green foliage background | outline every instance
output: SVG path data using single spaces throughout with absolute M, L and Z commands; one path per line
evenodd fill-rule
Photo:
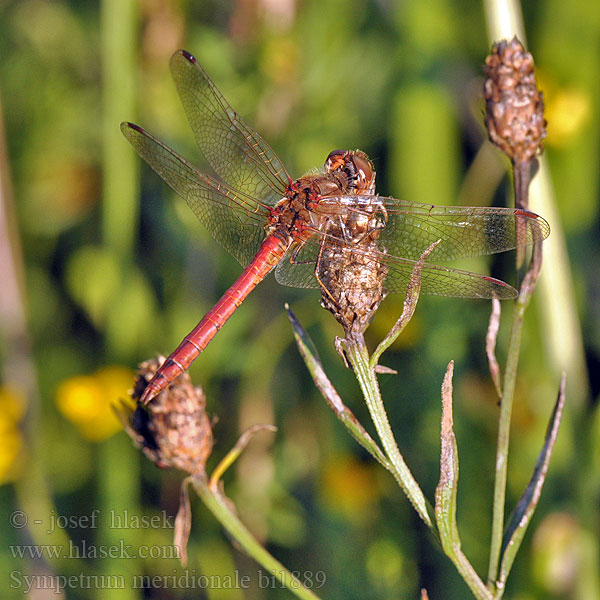
M 481 123 L 481 66 L 489 49 L 483 7 L 476 2 L 438 0 L 416 2 L 306 1 L 175 2 L 171 0 L 128 2 L 0 1 L 0 91 L 6 148 L 4 204 L 15 211 L 14 244 L 21 247 L 24 300 L 32 354 L 18 343 L 3 310 L 1 327 L 5 414 L 13 397 L 29 396 L 28 413 L 3 437 L 20 436 L 19 457 L 10 459 L 0 494 L 0 576 L 8 598 L 23 597 L 26 575 L 173 575 L 185 572 L 173 558 L 67 557 L 35 560 L 15 558 L 12 547 L 33 544 L 119 545 L 168 547 L 173 537 L 169 526 L 115 528 L 114 515 L 174 516 L 182 475 L 158 470 L 136 451 L 122 431 L 100 442 L 67 419 L 55 402 L 60 385 L 113 364 L 130 368 L 157 352 L 169 353 L 241 271 L 159 179 L 136 158 L 117 128 L 121 119 L 140 123 L 188 158 L 202 165 L 168 71 L 169 56 L 180 46 L 195 54 L 234 107 L 265 137 L 295 176 L 319 166 L 332 148 L 362 148 L 376 163 L 379 193 L 437 204 L 503 204 L 510 195 L 505 161 L 487 147 Z M 322 401 L 297 353 L 282 305 L 288 301 L 316 342 L 331 379 L 363 425 L 369 421 L 355 382 L 334 351 L 333 339 L 342 332 L 320 305 L 318 292 L 279 287 L 271 276 L 253 293 L 192 368 L 193 381 L 204 386 L 211 414 L 217 415 L 213 467 L 246 427 L 258 422 L 275 423 L 280 432 L 257 438 L 224 482 L 244 521 L 289 569 L 327 580 L 316 592 L 326 598 L 416 598 L 425 586 L 432 598 L 466 598 L 469 591 L 428 535 L 391 478 L 358 449 Z M 581 329 L 550 332 L 545 317 L 553 295 L 538 297 L 528 313 L 514 412 L 507 508 L 512 509 L 531 474 L 558 386 L 561 352 L 548 339 L 572 339 L 580 354 L 570 363 L 568 409 L 538 511 L 509 581 L 508 598 L 598 598 L 598 535 L 600 474 L 598 409 L 600 336 L 598 257 L 600 9 L 597 2 L 548 0 L 524 3 L 524 20 L 550 120 L 546 154 L 566 242 Z M 401 451 L 430 499 L 439 476 L 439 391 L 446 364 L 455 359 L 455 423 L 461 461 L 458 517 L 465 551 L 482 576 L 487 567 L 497 414 L 496 397 L 487 372 L 484 342 L 490 307 L 487 302 L 422 298 L 411 326 L 383 360 L 399 374 L 381 376 L 382 390 Z M 205 509 L 195 501 L 188 570 L 196 575 L 250 575 L 252 589 L 174 589 L 169 583 L 141 589 L 66 589 L 67 598 L 284 598 L 290 593 L 275 587 L 260 589 L 256 565 L 233 548 Z M 371 346 L 381 338 L 401 312 L 401 298 L 389 296 L 368 332 Z M 512 257 L 470 262 L 467 267 L 514 281 Z M 74 519 L 67 528 L 47 534 L 53 516 L 90 516 L 100 511 L 94 527 Z M 29 356 L 34 368 L 23 391 L 13 392 Z M 20 529 L 9 520 L 17 509 L 25 512 L 32 528 Z M 509 331 L 501 328 L 499 356 Z

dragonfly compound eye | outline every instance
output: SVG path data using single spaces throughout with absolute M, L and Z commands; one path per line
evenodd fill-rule
M 349 161 L 352 166 L 352 181 L 357 193 L 369 192 L 374 182 L 374 176 L 375 176 L 372 163 L 364 153 L 360 151 L 349 153 Z
M 344 186 L 349 192 L 358 194 L 365 193 L 373 193 L 374 181 L 374 172 L 372 164 L 366 155 L 360 151 L 335 150 L 329 154 L 325 164 L 326 172 L 339 175 L 343 174 L 346 180 Z
M 339 169 L 344 168 L 346 162 L 346 158 L 349 153 L 347 150 L 338 149 L 331 152 L 328 156 L 325 162 L 325 168 L 327 172 L 332 172 Z

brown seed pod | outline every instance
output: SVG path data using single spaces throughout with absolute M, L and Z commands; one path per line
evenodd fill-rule
M 486 64 L 483 69 L 486 76 L 484 91 L 486 103 L 486 124 L 491 141 L 510 157 L 514 163 L 531 161 L 542 149 L 542 142 L 546 135 L 546 121 L 544 117 L 543 94 L 538 90 L 534 72 L 534 62 L 530 53 L 526 52 L 520 41 L 515 37 L 509 42 L 504 40 L 493 45 L 491 54 L 486 58 Z
M 174 467 L 190 474 L 202 473 L 213 446 L 213 439 L 210 420 L 206 412 L 206 399 L 200 387 L 193 387 L 189 374 L 185 373 L 157 396 L 146 406 L 138 403 L 143 391 L 160 365 L 164 360 L 164 356 L 140 363 L 135 384 L 130 396 L 136 403 L 135 411 L 124 403 L 118 412 L 128 433 L 149 459 L 162 468 Z

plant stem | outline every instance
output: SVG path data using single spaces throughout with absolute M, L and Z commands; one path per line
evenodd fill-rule
M 139 456 L 127 437 L 119 434 L 107 440 L 98 446 L 99 460 L 99 511 L 106 518 L 100 519 L 99 538 L 106 548 L 118 547 L 119 543 L 126 543 L 135 548 L 141 541 L 141 536 L 137 537 L 134 529 L 119 529 L 110 525 L 108 515 L 123 513 L 129 510 L 139 513 Z M 99 562 L 99 575 L 106 578 L 121 577 L 130 581 L 143 570 L 140 559 L 127 560 L 109 555 Z M 110 600 L 135 600 L 141 597 L 139 592 L 126 586 L 122 588 L 104 589 L 101 597 Z M 114 465 L 121 463 L 120 467 L 115 470 Z
M 304 600 L 318 600 L 319 597 L 303 585 L 300 580 L 296 577 L 268 552 L 259 543 L 232 510 L 231 506 L 217 486 L 210 486 L 205 476 L 194 476 L 192 480 L 194 488 L 206 506 L 228 532 L 236 540 L 249 556 L 253 558 L 266 569 L 272 577 L 276 579 L 298 597 Z
M 497 573 L 503 534 L 508 454 L 510 437 L 510 426 L 515 385 L 516 381 L 523 321 L 525 306 L 517 301 L 514 310 L 507 360 L 504 378 L 500 412 L 498 433 L 493 504 L 492 531 L 488 575 L 488 585 L 495 581 Z
M 513 164 L 514 187 L 515 193 L 515 203 L 517 208 L 521 208 L 527 210 L 529 206 L 529 187 L 531 179 L 530 173 L 531 169 L 531 161 L 520 161 Z M 518 244 L 516 250 L 516 259 L 517 271 L 522 268 L 526 257 L 526 246 L 523 244 Z M 521 239 L 525 239 L 525 235 L 527 226 L 523 223 L 517 223 L 517 242 Z
M 528 485 L 521 496 L 515 508 L 503 538 L 500 565 L 496 583 L 496 597 L 500 598 L 503 593 L 506 581 L 514 560 L 530 523 L 540 497 L 546 477 L 551 456 L 558 434 L 562 418 L 565 402 L 566 373 L 563 373 L 557 399 L 549 421 L 544 442 Z
M 485 15 L 488 28 L 488 38 L 491 43 L 504 39 L 510 40 L 515 35 L 525 44 L 526 39 L 521 8 L 519 0 L 484 0 Z
M 372 419 L 386 454 L 392 465 L 392 474 L 405 493 L 420 517 L 437 537 L 437 533 L 433 508 L 424 495 L 405 462 L 394 438 L 380 392 L 375 372 L 371 367 L 369 357 L 364 340 L 350 339 L 346 338 L 342 343 L 348 359 L 353 369 L 359 383 Z
M 124 141 L 118 126 L 124 116 L 133 120 L 135 103 L 135 78 L 137 3 L 131 0 L 102 0 L 102 35 L 103 115 L 102 130 L 103 152 L 103 184 L 102 223 L 104 243 L 125 262 L 133 258 L 138 215 L 138 160 Z
M 527 272 L 521 284 L 519 295 L 514 307 L 501 400 L 501 407 L 499 421 L 493 506 L 491 543 L 490 548 L 490 558 L 488 570 L 488 586 L 494 589 L 498 570 L 503 536 L 507 470 L 510 435 L 510 424 L 520 350 L 520 345 L 525 311 L 528 305 L 535 287 L 542 263 L 542 242 L 534 244 L 531 261 Z M 521 179 L 524 173 L 521 166 L 519 176 L 515 178 L 516 206 L 526 208 L 522 202 L 523 198 L 522 191 L 525 184 Z

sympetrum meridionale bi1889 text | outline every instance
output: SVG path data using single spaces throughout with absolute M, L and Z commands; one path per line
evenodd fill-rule
M 199 147 L 219 177 L 215 179 L 201 172 L 192 164 L 139 126 L 129 123 L 121 124 L 122 132 L 140 155 L 189 206 L 211 233 L 245 268 L 242 274 L 161 366 L 140 399 L 147 403 L 185 370 L 206 346 L 254 287 L 274 268 L 276 279 L 282 284 L 299 287 L 318 287 L 323 284 L 318 275 L 320 258 L 342 248 L 364 253 L 358 238 L 344 223 L 365 224 L 377 233 L 378 250 L 368 249 L 368 261 L 384 266 L 386 290 L 404 292 L 416 261 L 431 243 L 441 240 L 427 259 L 441 261 L 500 252 L 544 239 L 549 233 L 548 222 L 532 212 L 503 208 L 435 206 L 375 195 L 373 166 L 363 152 L 335 150 L 327 159 L 324 171 L 292 180 L 276 154 L 257 132 L 235 112 L 194 57 L 185 51 L 178 51 L 172 56 L 171 67 L 176 86 Z M 421 275 L 421 293 L 480 298 L 515 298 L 516 290 L 501 280 L 425 262 Z

